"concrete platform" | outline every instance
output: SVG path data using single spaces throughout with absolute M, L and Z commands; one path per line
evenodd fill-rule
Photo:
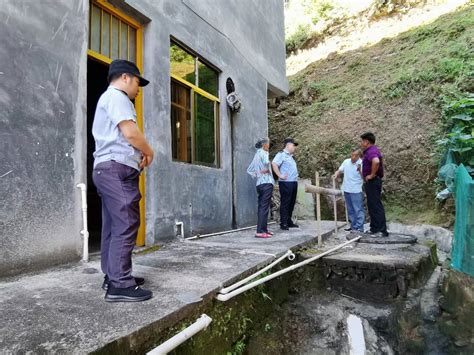
M 356 237 L 361 236 L 358 242 L 360 243 L 379 244 L 415 244 L 417 241 L 417 237 L 413 235 L 406 234 L 396 233 L 391 232 L 387 237 L 375 237 L 369 234 L 357 232 L 350 232 L 346 237 L 347 240 L 350 240 Z
M 103 299 L 104 293 L 100 288 L 103 278 L 98 259 L 85 264 L 77 263 L 33 274 L 0 281 L 0 353 L 86 353 L 101 349 L 108 344 L 133 334 L 138 334 L 146 328 L 155 330 L 178 323 L 186 314 L 190 307 L 198 307 L 200 301 L 212 299 L 220 288 L 251 273 L 267 264 L 290 248 L 294 251 L 316 241 L 316 222 L 302 221 L 299 228 L 282 233 L 275 224 L 269 228 L 277 234 L 271 239 L 266 240 L 254 238 L 254 231 L 250 230 L 193 241 L 179 242 L 163 246 L 159 251 L 134 256 L 134 274 L 146 278 L 146 287 L 154 291 L 154 298 L 144 303 L 106 303 Z M 322 229 L 326 236 L 332 234 L 334 222 L 322 222 Z
M 333 290 L 359 299 L 377 302 L 385 302 L 393 300 L 399 297 L 406 297 L 408 290 L 421 287 L 432 274 L 437 262 L 436 246 L 431 243 L 426 245 L 418 243 L 412 244 L 417 237 L 409 234 L 401 234 L 396 230 L 391 230 L 392 237 L 380 238 L 372 238 L 368 241 L 350 245 L 333 254 L 327 256 L 322 259 L 327 281 Z M 325 248 L 340 243 L 358 236 L 354 233 L 339 232 L 337 236 L 327 241 Z M 375 244 L 374 241 L 381 241 Z

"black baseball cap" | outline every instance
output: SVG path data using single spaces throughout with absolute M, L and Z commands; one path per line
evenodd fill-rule
M 286 138 L 285 138 L 283 142 L 285 147 L 288 143 L 292 143 L 296 146 L 297 146 L 300 144 L 296 142 L 295 141 L 293 138 L 288 138 L 290 137 Z
M 131 74 L 139 79 L 139 87 L 143 87 L 149 84 L 149 81 L 142 77 L 138 68 L 135 63 L 125 60 L 121 59 L 117 59 L 112 61 L 109 67 L 108 75 L 108 79 L 110 82 L 110 79 L 113 75 L 126 73 L 127 74 Z

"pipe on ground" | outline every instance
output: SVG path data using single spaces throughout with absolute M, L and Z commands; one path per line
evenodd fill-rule
M 202 330 L 206 328 L 213 321 L 210 317 L 203 313 L 200 318 L 194 323 L 160 345 L 147 353 L 147 355 L 162 355 L 166 354 L 170 352 L 190 338 Z
M 88 222 L 87 215 L 87 187 L 84 183 L 80 183 L 76 185 L 81 191 L 81 205 L 83 220 L 83 228 L 80 233 L 83 237 L 83 256 L 82 260 L 85 262 L 88 262 L 89 254 L 88 242 L 89 242 Z
M 194 240 L 204 238 L 221 235 L 228 234 L 240 231 L 242 231 L 247 230 L 258 227 L 255 225 L 251 226 L 235 229 L 219 232 L 211 233 L 208 234 L 198 235 L 191 237 L 185 238 L 185 240 Z M 277 222 L 269 222 L 268 225 L 274 224 Z
M 349 352 L 350 355 L 366 355 L 366 346 L 365 342 L 364 331 L 362 322 L 360 318 L 352 314 L 348 316 L 347 321 L 348 338 L 349 346 L 350 347 Z
M 287 258 L 291 261 L 295 259 L 295 257 L 294 253 L 290 250 L 288 250 L 285 254 L 280 257 L 270 264 L 258 271 L 244 279 L 236 283 L 225 288 L 223 288 L 218 292 L 221 294 L 226 294 L 239 287 L 245 284 L 271 268 L 286 258 Z
M 241 287 L 229 293 L 225 294 L 218 294 L 216 298 L 220 301 L 226 301 L 254 287 L 264 283 L 272 279 L 303 266 L 323 257 L 352 243 L 359 240 L 363 236 L 358 236 L 327 251 L 299 263 L 295 264 L 255 281 Z

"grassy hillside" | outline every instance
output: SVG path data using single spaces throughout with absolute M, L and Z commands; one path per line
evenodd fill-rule
M 435 143 L 444 133 L 442 114 L 443 104 L 467 92 L 474 92 L 474 7 L 472 3 L 458 11 L 444 16 L 431 24 L 411 30 L 395 38 L 384 40 L 375 45 L 339 55 L 333 54 L 326 59 L 315 63 L 290 78 L 290 94 L 271 105 L 269 112 L 271 138 L 278 142 L 287 136 L 292 136 L 301 142 L 297 158 L 303 178 L 313 178 L 315 169 L 328 178 L 353 147 L 358 144 L 360 134 L 365 131 L 375 132 L 385 157 L 386 168 L 385 195 L 389 216 L 393 219 L 409 222 L 444 223 L 448 216 L 435 204 L 434 197 L 437 187 L 435 182 L 440 156 Z

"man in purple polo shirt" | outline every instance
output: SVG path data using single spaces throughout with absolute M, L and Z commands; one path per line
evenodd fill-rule
M 362 174 L 365 184 L 365 190 L 367 198 L 367 202 L 370 219 L 370 233 L 375 237 L 388 237 L 384 207 L 381 200 L 382 186 L 382 181 L 384 174 L 383 157 L 379 149 L 375 144 L 376 139 L 374 133 L 368 132 L 361 135 L 361 146 L 364 150 Z

